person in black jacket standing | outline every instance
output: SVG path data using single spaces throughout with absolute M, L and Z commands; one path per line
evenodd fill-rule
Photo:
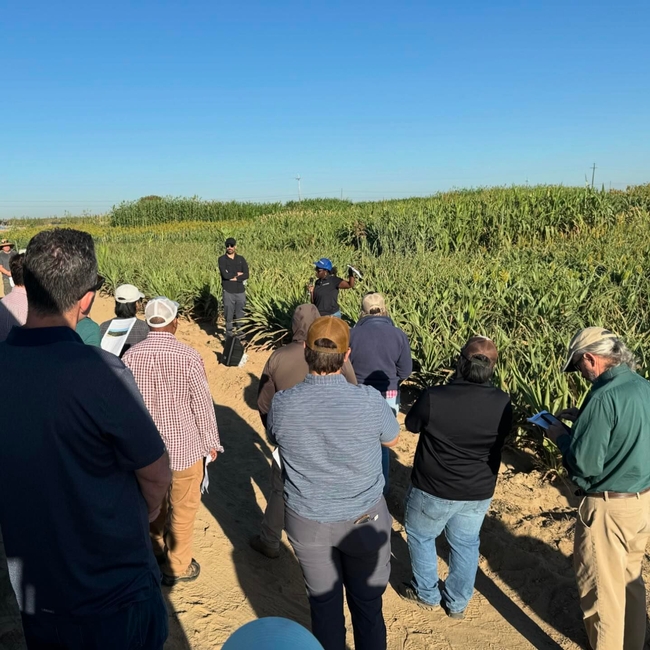
M 233 333 L 233 319 L 238 320 L 243 317 L 246 304 L 245 284 L 249 277 L 249 271 L 247 263 L 244 257 L 236 253 L 236 239 L 228 238 L 225 243 L 226 253 L 219 257 L 218 263 L 222 281 L 222 291 L 224 316 L 226 323 L 226 336 L 230 337 Z
M 495 489 L 504 441 L 512 426 L 512 409 L 509 395 L 494 386 L 491 382 L 498 354 L 494 344 L 489 338 L 477 336 L 469 339 L 461 351 L 454 379 L 446 385 L 431 387 L 423 392 L 407 415 L 405 423 L 408 430 L 420 434 L 405 509 L 405 526 L 414 577 L 410 584 L 402 584 L 398 589 L 399 595 L 427 609 L 442 605 L 451 618 L 461 619 L 473 593 L 479 557 L 479 533 Z M 450 548 L 448 576 L 441 591 L 438 584 L 437 559 L 435 540 L 444 531 Z

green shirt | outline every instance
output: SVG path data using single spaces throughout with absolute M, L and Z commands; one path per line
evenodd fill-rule
M 85 317 L 78 322 L 76 329 L 76 331 L 86 345 L 92 345 L 100 348 L 101 339 L 100 328 L 98 324 L 88 317 Z
M 650 487 L 650 383 L 634 372 L 626 365 L 619 365 L 605 372 L 595 381 L 570 434 L 558 437 L 557 442 L 572 480 L 587 492 L 639 492 Z

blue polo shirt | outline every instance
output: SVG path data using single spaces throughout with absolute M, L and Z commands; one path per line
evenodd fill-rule
M 381 443 L 391 443 L 399 434 L 399 424 L 385 399 L 373 387 L 352 385 L 340 374 L 319 376 L 308 374 L 303 382 L 288 390 L 279 392 L 274 396 L 267 422 L 269 438 L 279 446 L 285 474 L 285 500 L 287 506 L 302 517 L 324 523 L 338 522 L 356 519 L 381 498 L 384 485 L 381 461 Z
M 0 396 L 4 422 L 0 430 L 0 526 L 3 531 L 12 581 L 23 615 L 106 616 L 127 605 L 148 598 L 158 586 L 159 572 L 149 541 L 147 508 L 134 472 L 154 462 L 164 453 L 164 445 L 145 407 L 131 373 L 116 356 L 83 344 L 79 336 L 69 327 L 33 329 L 13 328 L 6 342 L 0 343 Z

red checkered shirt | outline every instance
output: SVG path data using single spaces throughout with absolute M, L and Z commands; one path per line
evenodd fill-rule
M 123 357 L 123 362 L 132 372 L 150 413 L 168 450 L 172 470 L 179 471 L 186 469 L 207 455 L 210 449 L 222 451 L 213 403 L 202 359 L 195 350 L 177 340 L 172 333 L 151 331 L 146 339 L 129 349 Z

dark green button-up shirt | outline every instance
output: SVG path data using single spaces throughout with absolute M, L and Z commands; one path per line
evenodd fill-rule
M 605 372 L 595 381 L 570 434 L 558 437 L 557 444 L 563 455 L 565 464 L 573 481 L 587 492 L 638 492 L 650 487 L 650 383 L 624 365 L 620 365 Z

